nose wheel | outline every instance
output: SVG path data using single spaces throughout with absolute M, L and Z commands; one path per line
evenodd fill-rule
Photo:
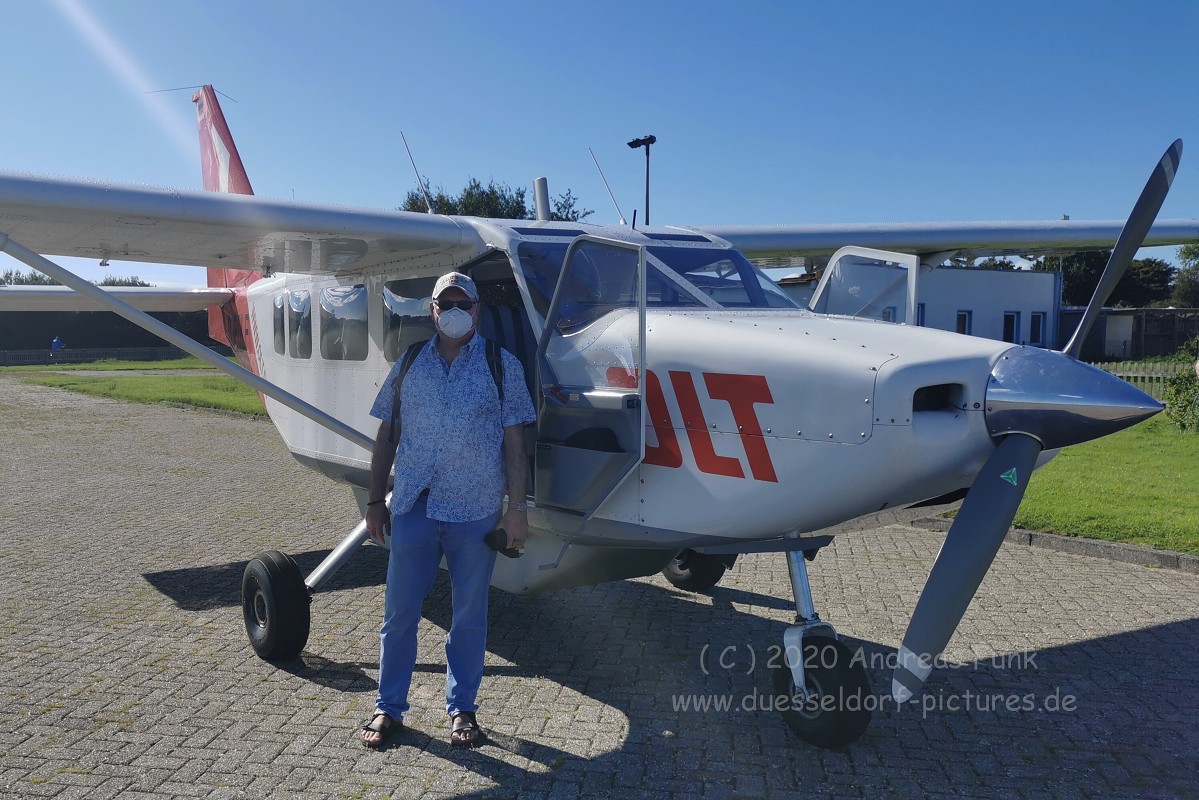
M 864 661 L 837 639 L 836 631 L 815 612 L 805 561 L 815 557 L 815 550 L 786 552 L 797 612 L 797 622 L 784 632 L 785 663 L 776 665 L 771 671 L 775 697 L 787 698 L 777 706 L 787 725 L 803 740 L 825 749 L 842 749 L 858 739 L 869 725 L 873 700 Z
M 869 680 L 862 662 L 855 661 L 852 651 L 836 639 L 821 635 L 812 635 L 803 640 L 802 657 L 804 687 L 796 686 L 792 664 L 772 670 L 776 696 L 788 698 L 779 708 L 785 722 L 803 740 L 825 749 L 842 749 L 858 739 L 869 725 L 871 700 Z

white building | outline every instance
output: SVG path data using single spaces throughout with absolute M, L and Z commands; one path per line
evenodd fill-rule
M 1058 345 L 1060 321 L 1061 274 L 1057 272 L 1035 272 L 1028 270 L 996 270 L 956 267 L 940 267 L 930 271 L 921 270 L 913 287 L 909 282 L 905 265 L 852 257 L 834 264 L 835 274 L 830 276 L 828 294 L 817 310 L 897 321 L 908 320 L 907 303 L 908 289 L 916 292 L 914 324 L 1009 342 L 1052 348 Z M 814 275 L 781 278 L 779 285 L 800 304 L 807 306 L 818 286 Z

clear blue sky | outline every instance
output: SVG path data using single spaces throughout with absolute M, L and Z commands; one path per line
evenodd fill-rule
M 598 222 L 616 218 L 586 149 L 593 148 L 627 217 L 643 205 L 644 151 L 629 150 L 626 140 L 653 133 L 651 221 L 655 224 L 797 223 L 1003 219 L 1124 218 L 1158 156 L 1178 136 L 1190 146 L 1162 217 L 1199 217 L 1199 47 L 1199 3 L 1182 0 L 1014 2 L 557 2 L 338 2 L 198 0 L 52 0 L 5 4 L 0 66 L 5 82 L 0 169 L 198 189 L 200 174 L 191 92 L 144 94 L 148 90 L 209 83 L 238 101 L 221 100 L 257 194 L 373 208 L 395 208 L 416 184 L 399 136 L 404 130 L 423 175 L 452 192 L 472 176 L 525 187 L 544 174 L 554 195 L 570 188 Z M 115 264 L 113 274 L 135 274 L 157 283 L 201 283 L 202 272 Z

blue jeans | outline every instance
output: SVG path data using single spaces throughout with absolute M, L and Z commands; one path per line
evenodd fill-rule
M 380 635 L 380 665 L 378 710 L 399 721 L 409 709 L 408 696 L 417 654 L 417 633 L 423 603 L 435 579 L 444 553 L 451 578 L 453 616 L 445 647 L 447 664 L 446 714 L 477 711 L 476 697 L 481 684 L 486 646 L 488 593 L 496 555 L 483 541 L 484 535 L 494 529 L 499 519 L 499 511 L 484 519 L 461 523 L 445 522 L 426 518 L 427 497 L 419 497 L 410 511 L 393 519 L 385 598 L 384 619 Z

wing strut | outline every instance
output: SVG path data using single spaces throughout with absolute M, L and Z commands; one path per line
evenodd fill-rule
M 205 346 L 20 244 L 0 231 L 0 251 L 8 254 L 30 267 L 51 277 L 100 304 L 108 309 L 246 384 L 368 451 L 372 450 L 374 443 L 373 439 L 256 374 L 217 354 Z

